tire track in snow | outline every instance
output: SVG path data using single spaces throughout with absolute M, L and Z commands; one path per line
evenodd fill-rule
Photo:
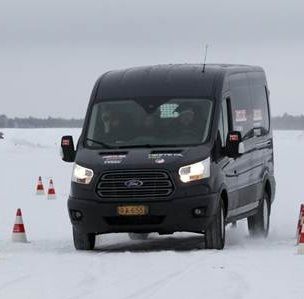
M 232 294 L 231 293 L 231 298 L 238 299 L 242 299 L 246 298 L 246 294 L 250 293 L 248 291 L 250 288 L 248 284 L 244 278 L 239 274 L 234 271 L 229 271 L 229 279 L 231 282 L 231 287 L 230 287 Z
M 205 259 L 202 260 L 202 256 L 200 256 L 193 259 L 195 260 L 190 263 L 189 263 L 188 267 L 173 272 L 139 289 L 135 292 L 123 298 L 124 299 L 129 299 L 138 298 L 145 299 L 153 297 L 155 295 L 155 291 L 158 291 L 162 289 L 173 282 L 180 279 L 186 275 L 190 273 L 196 269 L 201 266 L 201 264 L 205 262 Z
M 0 285 L 0 295 L 2 291 L 15 284 L 21 282 L 30 278 L 30 275 L 23 275 L 19 277 L 11 280 Z
M 96 249 L 93 255 L 95 256 L 122 253 L 132 253 L 141 252 L 145 254 L 156 252 L 166 252 L 189 251 L 189 249 L 196 251 L 204 246 L 204 240 L 202 236 L 192 236 L 185 238 L 172 237 L 160 238 L 151 238 L 151 240 L 134 242 L 134 241 L 125 240 L 119 243 L 112 244 L 108 242 Z M 125 298 L 137 298 L 135 297 L 145 298 L 143 293 L 147 293 L 148 298 L 153 294 L 156 289 L 161 289 L 171 282 L 188 273 L 190 268 L 197 267 L 197 261 L 202 259 L 199 257 L 190 263 L 188 267 L 172 272 L 157 280 L 147 284 L 143 287 Z M 93 291 L 85 289 L 67 299 L 90 298 L 95 298 L 93 295 L 100 292 L 95 290 Z M 121 285 L 120 278 L 110 283 L 106 288 L 109 289 L 113 287 Z M 142 273 L 139 272 L 136 276 L 132 275 L 127 281 L 134 281 L 137 279 L 142 277 Z M 152 294 L 148 294 L 152 291 Z M 126 279 L 124 281 L 126 284 Z

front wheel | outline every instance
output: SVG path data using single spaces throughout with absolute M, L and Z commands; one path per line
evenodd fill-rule
M 265 192 L 259 208 L 257 213 L 254 215 L 247 218 L 249 234 L 253 237 L 262 237 L 266 238 L 268 236 L 270 219 L 270 202 L 268 194 Z
M 225 242 L 225 216 L 224 205 L 223 200 L 220 200 L 220 201 L 217 212 L 212 222 L 206 230 L 205 233 L 205 248 L 208 249 L 216 249 L 220 250 L 224 248 Z
M 83 233 L 80 231 L 76 229 L 78 228 L 73 227 L 73 234 L 74 246 L 76 250 L 93 250 L 95 246 L 95 243 L 96 235 L 92 233 Z

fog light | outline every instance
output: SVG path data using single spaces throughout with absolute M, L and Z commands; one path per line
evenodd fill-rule
M 83 217 L 83 215 L 81 211 L 75 210 L 71 210 L 71 215 L 72 219 L 76 221 L 80 221 Z
M 201 217 L 205 215 L 205 208 L 195 208 L 193 211 L 193 215 L 196 217 Z

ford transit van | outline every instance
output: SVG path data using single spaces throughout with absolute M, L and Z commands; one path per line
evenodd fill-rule
M 63 136 L 61 142 L 63 161 L 74 163 L 68 209 L 72 225 L 75 248 L 81 250 L 90 250 L 94 248 L 96 235 L 110 233 L 128 232 L 132 239 L 146 239 L 149 233 L 170 234 L 181 231 L 204 234 L 202 241 L 208 249 L 223 249 L 225 242 L 225 225 L 247 217 L 250 235 L 266 237 L 268 233 L 271 208 L 275 193 L 273 146 L 268 90 L 265 73 L 261 67 L 238 65 L 219 65 L 165 65 L 133 68 L 108 72 L 100 77 L 94 87 L 90 100 L 81 135 L 75 148 L 72 136 Z

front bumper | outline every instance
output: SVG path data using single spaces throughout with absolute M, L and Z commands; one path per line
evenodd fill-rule
M 211 222 L 216 212 L 218 203 L 218 195 L 215 193 L 202 196 L 197 196 L 182 198 L 175 198 L 169 201 L 145 201 L 141 203 L 136 202 L 102 202 L 85 199 L 81 199 L 69 197 L 68 206 L 70 218 L 72 225 L 77 227 L 81 231 L 87 233 L 95 233 L 99 234 L 103 233 L 126 232 L 157 232 L 165 234 L 179 231 L 196 232 L 203 232 Z M 117 207 L 123 205 L 134 205 L 139 205 L 143 204 L 149 207 L 149 215 L 145 216 L 117 216 Z M 202 208 L 204 212 L 200 217 L 194 216 L 193 212 L 195 208 Z M 83 214 L 81 219 L 76 220 L 75 215 L 75 210 Z

